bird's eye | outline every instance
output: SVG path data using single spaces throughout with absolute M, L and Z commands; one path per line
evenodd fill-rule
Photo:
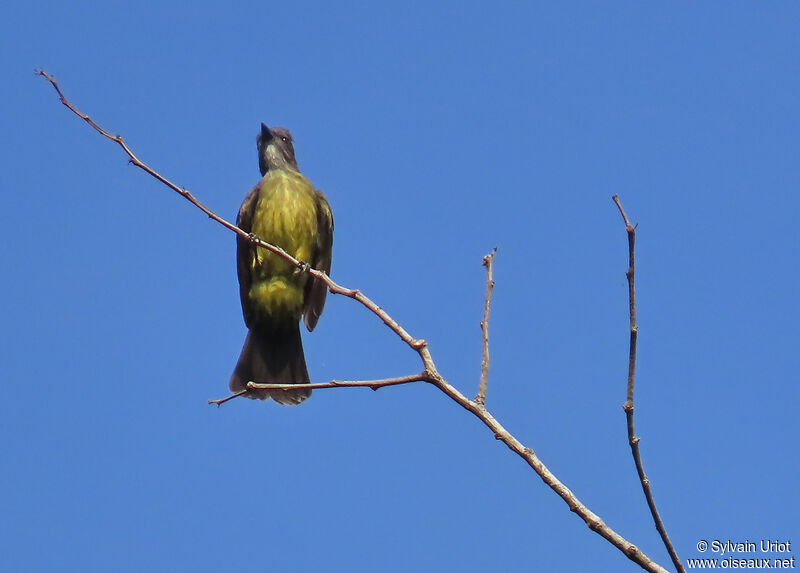
M 281 137 L 281 138 L 283 142 L 288 142 L 288 138 L 284 136 Z

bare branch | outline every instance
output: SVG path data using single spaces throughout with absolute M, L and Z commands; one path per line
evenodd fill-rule
M 544 465 L 531 448 L 525 446 L 499 423 L 483 406 L 467 398 L 437 373 L 433 374 L 433 383 L 443 392 L 465 409 L 471 412 L 491 430 L 496 438 L 504 443 L 530 466 L 552 490 L 564 500 L 571 510 L 585 522 L 591 530 L 602 536 L 645 570 L 653 572 L 667 572 L 664 568 L 653 561 L 633 544 L 608 526 L 600 517 L 590 510 Z
M 167 179 L 138 159 L 119 135 L 114 136 L 100 126 L 87 115 L 82 113 L 69 102 L 63 94 L 55 79 L 44 70 L 38 70 L 37 74 L 45 78 L 55 89 L 62 103 L 75 114 L 84 120 L 103 136 L 119 144 L 130 159 L 131 163 L 143 170 L 188 200 L 202 211 L 210 218 L 257 246 L 268 250 L 283 258 L 296 267 L 325 282 L 331 293 L 343 295 L 359 302 L 375 314 L 406 343 L 413 349 L 418 350 L 426 345 L 426 341 L 415 339 L 382 309 L 370 299 L 356 289 L 349 289 L 337 284 L 323 272 L 310 267 L 307 263 L 296 259 L 281 248 L 260 239 L 252 233 L 248 233 L 219 216 L 204 205 L 187 190 L 178 186 Z
M 220 399 L 209 399 L 208 402 L 211 405 L 215 405 L 219 406 L 229 401 L 244 395 L 247 393 L 247 390 L 243 390 L 233 394 L 224 398 Z
M 347 387 L 367 387 L 376 391 L 380 388 L 390 386 L 422 381 L 430 382 L 431 380 L 427 373 L 423 372 L 422 373 L 400 377 L 371 380 L 354 381 L 332 380 L 330 382 L 318 383 L 296 384 L 277 384 L 248 382 L 247 389 L 236 393 L 221 399 L 209 400 L 209 404 L 220 405 L 233 399 L 247 394 L 248 390 L 257 389 L 277 389 L 281 390 L 304 389 L 321 389 Z
M 493 272 L 493 263 L 497 250 L 496 246 L 492 252 L 484 256 L 482 265 L 486 267 L 487 277 L 487 284 L 484 307 L 483 319 L 480 324 L 482 333 L 482 349 L 481 372 L 479 391 L 475 399 L 478 404 L 485 405 L 490 361 L 489 346 L 489 329 L 490 305 L 494 287 Z
M 628 439 L 644 494 L 656 527 L 675 567 L 681 573 L 686 571 L 668 535 L 655 503 L 650 482 L 644 471 L 639 444 L 641 439 L 635 434 L 634 421 L 634 396 L 636 357 L 638 330 L 636 318 L 635 276 L 635 235 L 636 227 L 631 224 L 621 204 L 618 195 L 614 195 L 612 199 L 618 208 L 624 222 L 628 238 L 629 252 L 629 267 L 626 273 L 629 289 L 629 309 L 630 329 L 629 360 L 627 390 L 626 400 L 623 406 L 626 415 L 627 423 Z
M 55 80 L 42 69 L 37 73 L 50 82 L 58 94 L 62 103 L 102 135 L 119 144 L 130 158 L 132 163 L 183 196 L 211 218 L 257 246 L 264 248 L 283 258 L 298 268 L 325 282 L 331 292 L 352 298 L 367 308 L 377 316 L 410 347 L 418 353 L 423 364 L 422 374 L 395 379 L 328 383 L 304 385 L 253 385 L 253 387 L 285 389 L 302 387 L 325 388 L 360 386 L 377 387 L 389 385 L 388 380 L 395 384 L 423 381 L 431 383 L 458 404 L 479 418 L 494 434 L 496 438 L 504 443 L 527 462 L 549 487 L 554 490 L 587 525 L 647 571 L 662 572 L 666 571 L 631 543 L 605 524 L 602 519 L 587 508 L 539 459 L 531 449 L 525 446 L 505 429 L 481 404 L 467 398 L 441 376 L 436 367 L 427 344 L 424 340 L 414 338 L 381 308 L 357 289 L 348 289 L 337 284 L 321 271 L 309 268 L 307 264 L 294 258 L 277 246 L 264 242 L 254 235 L 249 234 L 215 214 L 199 202 L 190 192 L 175 185 L 136 158 L 120 136 L 113 136 L 97 124 L 88 116 L 78 111 L 64 96 Z M 242 395 L 246 391 L 209 403 L 220 404 Z
M 273 384 L 249 382 L 246 386 L 250 389 L 319 389 L 349 387 L 366 387 L 375 390 L 385 387 L 423 381 L 428 382 L 432 382 L 431 377 L 425 372 L 401 377 L 371 380 L 358 380 L 354 381 L 334 380 L 324 383 L 294 384 Z

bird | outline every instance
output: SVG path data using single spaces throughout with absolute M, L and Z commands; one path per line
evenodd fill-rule
M 229 383 L 230 390 L 250 398 L 265 400 L 271 398 L 278 403 L 288 405 L 300 404 L 311 395 L 311 389 L 247 389 L 248 382 L 279 384 L 308 384 L 310 380 L 303 350 L 299 322 L 302 318 L 308 331 L 313 331 L 324 308 L 327 291 L 325 283 L 279 256 L 237 235 L 237 270 L 242 311 L 248 333 L 239 358 Z M 259 167 L 262 179 L 246 196 L 238 212 L 237 226 L 244 231 L 281 248 L 297 259 L 326 274 L 330 274 L 334 225 L 332 212 L 327 199 L 300 171 L 296 160 L 292 136 L 286 128 L 278 127 L 269 128 L 263 122 L 257 140 Z

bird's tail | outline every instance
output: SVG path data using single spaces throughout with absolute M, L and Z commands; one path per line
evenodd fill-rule
M 310 382 L 306 366 L 298 322 L 293 323 L 282 328 L 270 329 L 254 329 L 249 331 L 238 361 L 229 383 L 230 390 L 235 393 L 245 390 L 248 382 L 282 384 L 305 384 Z M 247 392 L 246 397 L 265 400 L 272 397 L 276 402 L 287 405 L 299 404 L 311 395 L 311 389 L 273 390 L 264 390 L 254 389 Z

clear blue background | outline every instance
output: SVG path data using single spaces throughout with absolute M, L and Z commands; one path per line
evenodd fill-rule
M 542 481 L 479 422 L 431 386 L 319 391 L 300 408 L 240 400 L 215 408 L 205 400 L 223 396 L 245 334 L 238 301 L 233 235 L 142 171 L 127 165 L 123 153 L 63 107 L 35 67 L 52 73 L 73 102 L 113 133 L 121 133 L 140 158 L 231 220 L 258 175 L 255 143 L 259 122 L 291 127 L 301 168 L 329 198 L 337 221 L 332 276 L 342 284 L 363 289 L 416 336 L 427 339 L 442 374 L 469 396 L 476 393 L 480 360 L 480 319 L 485 283 L 481 257 L 498 245 L 488 408 L 593 510 L 662 565 L 671 566 L 646 509 L 627 443 L 623 411 L 628 345 L 625 231 L 611 196 L 617 192 L 638 228 L 639 360 L 636 413 L 645 462 L 666 524 L 682 557 L 696 557 L 698 540 L 788 539 L 798 544 L 798 333 L 800 169 L 800 8 L 793 2 L 620 3 L 346 3 L 33 2 L 5 7 L 2 28 L 2 270 L 0 568 L 4 571 L 634 571 L 637 567 L 586 527 Z M 317 330 L 303 339 L 313 380 L 383 377 L 418 372 L 419 359 L 374 317 L 350 299 L 331 296 Z

